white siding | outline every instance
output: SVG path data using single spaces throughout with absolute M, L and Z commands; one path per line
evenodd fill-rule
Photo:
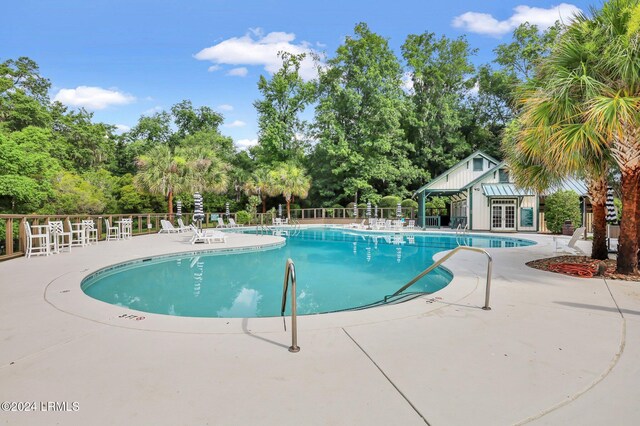
M 473 199 L 472 204 L 472 230 L 490 230 L 490 212 L 489 199 L 482 193 L 481 183 L 475 184 L 472 189 L 472 195 Z M 492 175 L 487 177 L 487 182 L 492 181 Z
M 459 189 L 476 179 L 483 174 L 487 172 L 488 169 L 496 165 L 483 157 L 479 157 L 483 159 L 483 170 L 474 172 L 473 169 L 473 159 L 471 159 L 458 165 L 455 169 L 445 175 L 443 175 L 441 179 L 434 183 L 428 185 L 427 189 Z

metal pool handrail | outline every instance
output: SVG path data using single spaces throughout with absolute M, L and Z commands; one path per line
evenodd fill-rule
M 459 251 L 463 250 L 467 250 L 482 253 L 486 255 L 488 260 L 487 269 L 485 300 L 485 305 L 481 308 L 484 310 L 492 310 L 489 306 L 490 291 L 492 268 L 492 258 L 488 252 L 481 248 L 464 246 L 459 246 L 452 250 L 440 259 L 426 269 L 394 293 L 391 297 L 396 296 L 417 282 L 430 272 L 439 266 Z
M 297 344 L 297 323 L 296 300 L 296 278 L 294 262 L 290 258 L 286 260 L 283 290 L 281 316 L 284 316 L 285 309 L 286 305 L 287 293 L 289 278 L 291 278 L 291 310 L 292 326 L 291 324 L 292 332 L 292 345 L 288 348 L 289 352 L 296 353 L 300 351 L 300 348 Z

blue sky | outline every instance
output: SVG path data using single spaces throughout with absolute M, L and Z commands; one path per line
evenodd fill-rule
M 371 30 L 389 39 L 390 45 L 397 52 L 408 34 L 417 34 L 427 31 L 453 38 L 465 35 L 472 47 L 479 50 L 473 60 L 477 65 L 491 61 L 494 47 L 510 40 L 511 31 L 521 22 L 528 21 L 544 26 L 561 16 L 569 18 L 574 10 L 587 11 L 591 3 L 584 1 L 523 1 L 505 0 L 493 2 L 457 1 L 427 1 L 327 0 L 314 2 L 281 0 L 199 0 L 195 1 L 143 0 L 75 0 L 44 1 L 24 0 L 4 7 L 0 35 L 0 61 L 27 55 L 39 64 L 42 74 L 52 81 L 51 97 L 73 107 L 83 106 L 94 113 L 95 120 L 117 125 L 124 129 L 135 125 L 140 115 L 166 109 L 184 99 L 191 99 L 195 106 L 208 105 L 226 116 L 221 132 L 232 137 L 240 148 L 255 143 L 257 135 L 257 118 L 252 104 L 259 96 L 256 82 L 260 74 L 268 75 L 279 66 L 275 53 L 279 50 L 325 52 L 330 58 L 346 36 L 352 34 L 355 23 L 366 22 Z M 305 71 L 310 78 L 312 70 L 308 67 Z

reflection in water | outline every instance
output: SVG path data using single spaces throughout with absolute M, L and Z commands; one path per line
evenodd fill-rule
M 255 317 L 258 313 L 258 304 L 262 296 L 257 290 L 253 289 L 242 288 L 234 300 L 230 308 L 224 308 L 216 312 L 219 317 Z
M 199 297 L 201 292 L 203 278 L 204 272 L 204 262 L 200 260 L 199 256 L 192 258 L 190 268 L 194 270 L 192 274 L 193 280 L 193 293 L 195 297 Z

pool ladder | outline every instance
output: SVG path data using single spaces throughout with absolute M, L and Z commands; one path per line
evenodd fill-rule
M 296 278 L 294 262 L 290 258 L 286 261 L 283 287 L 281 313 L 284 322 L 284 315 L 287 299 L 287 293 L 289 280 L 291 280 L 291 318 L 292 340 L 292 345 L 288 348 L 289 352 L 296 353 L 300 351 L 300 348 L 297 344 L 297 327 L 296 294 Z M 285 331 L 286 329 L 286 322 L 285 324 Z
M 484 310 L 491 310 L 489 304 L 492 268 L 492 258 L 488 252 L 481 248 L 465 246 L 458 246 L 449 252 L 410 281 L 389 297 L 394 297 L 398 295 L 421 279 L 430 272 L 432 271 L 458 252 L 464 250 L 482 253 L 488 258 L 486 280 L 485 301 L 485 305 L 481 308 Z M 388 297 L 384 297 L 386 301 Z

